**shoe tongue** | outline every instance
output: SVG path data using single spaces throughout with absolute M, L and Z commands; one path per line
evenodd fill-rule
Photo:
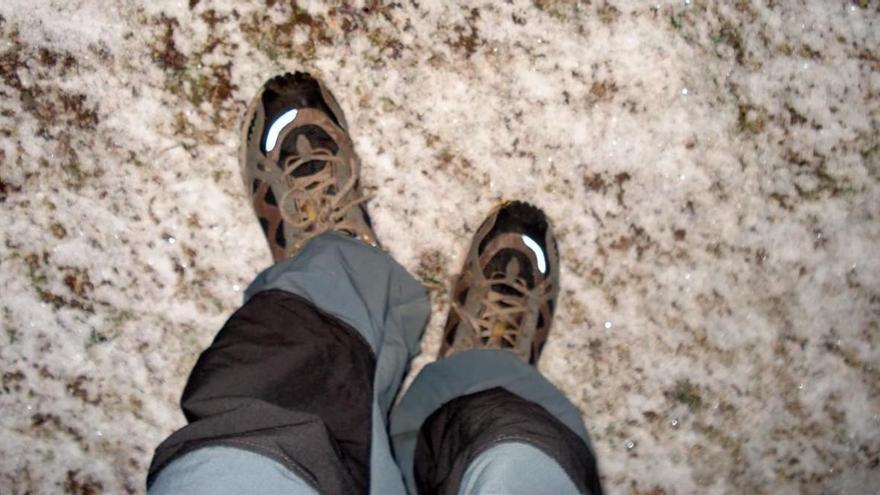
M 286 163 L 289 156 L 295 158 L 310 154 L 317 148 L 328 150 L 333 153 L 338 152 L 338 145 L 323 129 L 314 125 L 305 125 L 294 129 L 284 137 L 281 146 L 281 154 L 279 163 Z M 291 173 L 295 178 L 314 174 L 326 167 L 326 161 L 312 160 L 299 166 Z
M 508 279 L 515 279 L 519 275 L 520 271 L 520 265 L 518 260 L 516 257 L 512 257 L 508 263 L 506 269 L 506 275 Z
M 484 269 L 484 273 L 487 278 L 496 277 L 503 273 L 508 280 L 513 280 L 519 278 L 527 287 L 532 288 L 535 283 L 530 265 L 530 261 L 526 255 L 518 250 L 509 249 L 503 249 L 495 254 Z M 505 284 L 498 283 L 493 285 L 493 289 L 502 293 L 510 295 L 519 295 L 519 291 Z
M 312 147 L 307 137 L 303 134 L 299 134 L 296 139 L 296 152 L 299 156 L 310 154 L 312 151 Z

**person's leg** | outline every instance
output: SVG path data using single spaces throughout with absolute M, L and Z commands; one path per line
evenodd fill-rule
M 409 360 L 418 351 L 418 342 L 429 311 L 425 289 L 383 252 L 347 236 L 328 232 L 308 242 L 300 254 L 263 272 L 247 291 L 248 302 L 230 319 L 196 364 L 184 393 L 182 406 L 190 424 L 172 435 L 157 450 L 150 472 L 151 494 L 156 486 L 172 488 L 154 493 L 181 493 L 177 488 L 193 485 L 192 477 L 209 480 L 224 461 L 224 451 L 210 451 L 205 448 L 220 446 L 247 450 L 265 457 L 267 464 L 280 464 L 289 470 L 273 487 L 289 487 L 284 481 L 291 472 L 322 493 L 402 493 L 400 476 L 389 452 L 385 419 Z M 185 454 L 204 448 L 201 476 L 196 472 L 157 485 L 168 465 L 185 460 Z M 246 476 L 245 468 L 226 472 L 230 479 Z
M 425 367 L 391 414 L 391 431 L 394 451 L 410 492 L 423 494 L 494 493 L 487 487 L 496 486 L 523 487 L 509 493 L 537 493 L 528 489 L 534 483 L 545 485 L 538 493 L 576 493 L 597 495 L 601 493 L 595 459 L 579 411 L 554 387 L 535 370 L 508 352 L 497 350 L 474 350 L 455 354 Z M 517 467 L 522 463 L 541 466 L 552 465 L 541 477 L 535 477 L 533 470 Z M 506 447 L 524 445 L 532 447 L 517 457 L 508 457 Z M 483 486 L 485 491 L 460 491 L 467 486 Z M 574 486 L 576 490 L 556 491 L 553 486 Z M 508 478 L 495 478 L 502 471 Z M 567 477 L 557 476 L 563 471 Z
M 478 493 L 516 495 L 529 495 L 538 493 L 559 494 L 575 494 L 580 491 L 567 474 L 553 458 L 527 443 L 502 443 L 487 450 L 471 462 L 460 483 L 459 493 L 468 494 Z
M 265 456 L 237 448 L 215 446 L 201 448 L 181 456 L 162 470 L 150 487 L 149 493 L 153 495 L 206 494 L 218 495 L 265 494 L 317 495 L 313 484 L 296 474 L 283 464 Z
M 453 285 L 452 304 L 439 360 L 424 368 L 392 413 L 391 428 L 393 448 L 410 493 L 435 494 L 507 493 L 576 493 L 596 495 L 601 493 L 595 457 L 579 411 L 534 368 L 548 334 L 558 288 L 558 265 L 555 241 L 548 221 L 538 209 L 517 202 L 497 208 L 476 233 L 464 270 Z
M 404 493 L 403 481 L 392 458 L 387 434 L 386 417 L 410 359 L 416 354 L 429 311 L 427 291 L 387 254 L 377 249 L 359 186 L 359 164 L 346 129 L 345 119 L 332 96 L 310 76 L 297 73 L 270 80 L 250 106 L 243 126 L 242 175 L 277 264 L 260 274 L 246 292 L 244 306 L 232 316 L 208 349 L 200 356 L 183 394 L 182 407 L 189 424 L 173 434 L 157 448 L 147 479 L 150 494 L 191 493 Z

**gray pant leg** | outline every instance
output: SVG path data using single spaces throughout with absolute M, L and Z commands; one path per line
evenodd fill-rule
M 245 493 L 255 495 L 272 495 L 277 494 L 300 495 L 319 495 L 308 483 L 281 464 L 267 457 L 241 449 L 226 447 L 206 447 L 189 453 L 178 458 L 161 471 L 149 490 L 149 495 L 239 495 Z
M 580 492 L 563 468 L 552 458 L 540 450 L 528 444 L 515 442 L 499 444 L 479 455 L 470 465 L 464 475 L 459 490 L 459 495 L 485 495 L 494 494 L 517 495 L 532 495 L 540 493 L 559 495 L 578 495 Z
M 261 291 L 278 289 L 298 295 L 357 329 L 370 344 L 378 357 L 374 382 L 374 404 L 371 461 L 371 492 L 385 494 L 404 493 L 404 487 L 388 441 L 387 417 L 409 362 L 419 352 L 420 340 L 430 313 L 430 305 L 426 289 L 389 255 L 358 240 L 335 232 L 328 232 L 311 240 L 296 257 L 275 265 L 261 273 L 246 291 L 246 300 Z
M 394 451 L 410 493 L 416 493 L 418 486 L 415 467 L 417 443 L 425 440 L 422 429 L 426 422 L 445 405 L 457 399 L 500 388 L 518 397 L 543 408 L 567 433 L 579 447 L 581 453 L 576 460 L 595 459 L 587 432 L 580 413 L 575 406 L 534 368 L 523 362 L 510 352 L 495 350 L 477 350 L 456 354 L 426 366 L 391 414 L 391 432 Z M 581 470 L 579 484 L 586 487 L 582 492 L 602 493 L 596 477 L 594 461 L 587 461 L 587 470 Z M 493 439 L 488 443 L 491 448 L 495 447 L 494 443 L 502 444 L 512 440 L 503 438 Z M 569 467 L 579 462 L 568 462 Z M 437 443 L 429 448 L 438 448 Z M 453 431 L 450 435 L 460 434 Z
M 295 257 L 276 264 L 260 274 L 245 293 L 246 302 L 260 292 L 278 290 L 296 295 L 355 329 L 371 347 L 376 357 L 375 373 L 373 378 L 372 435 L 370 449 L 370 492 L 393 495 L 405 493 L 402 477 L 392 456 L 388 439 L 387 416 L 408 364 L 418 352 L 420 338 L 426 324 L 430 309 L 427 292 L 420 284 L 386 253 L 355 239 L 333 232 L 328 232 L 310 240 Z M 173 459 L 158 472 L 155 478 L 165 477 L 166 486 L 173 486 L 170 476 L 175 473 L 193 475 L 193 468 L 210 474 L 229 459 L 206 448 L 192 451 L 187 470 L 180 469 L 187 455 Z M 227 477 L 248 476 L 240 470 L 246 467 L 273 473 L 275 462 L 271 458 L 258 456 L 226 473 Z M 264 460 L 266 466 L 258 467 L 260 458 Z

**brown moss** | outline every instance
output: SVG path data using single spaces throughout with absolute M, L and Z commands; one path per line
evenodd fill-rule
M 763 108 L 755 105 L 742 103 L 738 105 L 737 129 L 739 133 L 756 134 L 760 133 L 766 128 L 767 118 L 767 113 Z
M 7 183 L 0 179 L 0 203 L 5 202 L 8 196 L 12 194 L 17 193 L 21 191 L 21 187 L 16 185 Z
M 22 84 L 18 74 L 20 69 L 24 69 L 25 65 L 22 50 L 23 50 L 17 29 L 12 29 L 10 33 L 5 33 L 9 44 L 7 49 L 0 53 L 0 79 L 7 85 L 15 89 L 22 90 Z
M 453 31 L 457 36 L 448 43 L 454 49 L 464 52 L 465 56 L 469 58 L 476 52 L 478 47 L 484 43 L 480 37 L 479 30 L 476 23 L 480 16 L 478 8 L 472 8 L 466 18 L 466 25 L 457 25 L 453 27 Z
M 729 22 L 723 23 L 714 40 L 717 43 L 728 46 L 733 50 L 735 59 L 737 63 L 742 64 L 745 62 L 746 52 L 745 45 L 741 34 L 739 30 Z
M 104 493 L 104 488 L 103 484 L 87 475 L 82 477 L 79 470 L 67 470 L 66 477 L 64 483 L 64 493 L 72 495 L 96 495 Z
M 66 387 L 68 394 L 79 399 L 83 402 L 90 405 L 97 405 L 101 403 L 101 397 L 92 397 L 84 385 L 91 380 L 84 375 L 79 375 L 74 379 L 68 381 Z
M 188 58 L 178 50 L 174 41 L 174 29 L 179 26 L 178 20 L 166 16 L 162 14 L 159 19 L 162 29 L 162 33 L 157 44 L 153 47 L 152 54 L 154 60 L 164 69 L 181 70 L 185 68 Z
M 626 183 L 631 180 L 631 175 L 627 172 L 622 172 L 610 177 L 606 174 L 592 173 L 585 174 L 583 181 L 583 185 L 586 190 L 593 192 L 598 192 L 604 194 L 608 192 L 613 187 L 616 191 L 615 197 L 619 205 L 625 206 L 624 196 Z
M 77 298 L 86 298 L 88 294 L 94 287 L 89 278 L 88 272 L 78 268 L 69 268 L 64 278 L 64 283 Z
M 2 374 L 2 378 L 0 378 L 0 383 L 2 383 L 2 389 L 4 393 L 17 392 L 21 390 L 21 382 L 25 379 L 25 375 L 19 369 L 14 371 L 7 371 Z
M 618 91 L 618 87 L 614 81 L 604 80 L 599 81 L 594 81 L 590 88 L 590 102 L 610 101 Z
M 688 406 L 689 409 L 694 410 L 700 409 L 703 405 L 703 401 L 701 395 L 699 387 L 691 382 L 687 379 L 683 379 L 677 381 L 672 389 L 664 393 L 666 397 L 677 402 Z
M 597 8 L 597 14 L 599 18 L 603 23 L 607 24 L 611 24 L 615 22 L 620 17 L 621 13 L 619 9 L 612 4 L 605 2 Z
M 50 225 L 50 229 L 52 233 L 56 238 L 61 239 L 65 238 L 67 236 L 67 232 L 63 225 L 56 222 Z
M 584 175 L 583 182 L 585 189 L 595 192 L 603 192 L 607 189 L 607 184 L 603 178 L 601 174 L 595 173 L 588 173 Z
M 239 21 L 239 28 L 250 43 L 272 60 L 287 57 L 303 60 L 308 60 L 314 57 L 318 46 L 332 44 L 335 35 L 330 25 L 340 25 L 341 21 L 329 22 L 328 18 L 322 15 L 312 15 L 294 1 L 280 2 L 274 2 L 288 11 L 283 21 L 277 22 L 265 12 L 257 11 Z M 364 11 L 358 12 L 351 9 L 331 9 L 331 16 L 341 15 L 348 18 L 348 25 L 353 29 L 360 27 L 364 24 L 357 18 L 370 11 L 366 7 Z M 294 43 L 294 34 L 298 28 L 307 30 L 308 36 L 304 43 Z
M 416 269 L 416 274 L 427 287 L 432 290 L 445 290 L 448 278 L 448 270 L 447 272 L 448 260 L 446 254 L 441 251 L 432 249 L 423 252 L 419 255 L 418 262 Z

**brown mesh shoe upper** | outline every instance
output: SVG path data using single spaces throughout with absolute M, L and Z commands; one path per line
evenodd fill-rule
M 464 350 L 489 348 L 509 350 L 528 363 L 536 364 L 548 336 L 558 291 L 558 258 L 556 244 L 549 221 L 540 210 L 526 203 L 515 202 L 504 204 L 492 211 L 475 235 L 467 255 L 465 266 L 453 283 L 451 308 L 444 331 L 444 336 L 439 358 Z
M 340 231 L 378 245 L 364 204 L 367 199 L 362 193 L 360 185 L 360 163 L 346 128 L 345 117 L 332 95 L 318 81 L 307 74 L 297 73 L 277 77 L 267 82 L 251 103 L 246 114 L 242 131 L 241 171 L 243 180 L 275 260 L 279 261 L 297 252 L 308 239 L 328 230 Z

